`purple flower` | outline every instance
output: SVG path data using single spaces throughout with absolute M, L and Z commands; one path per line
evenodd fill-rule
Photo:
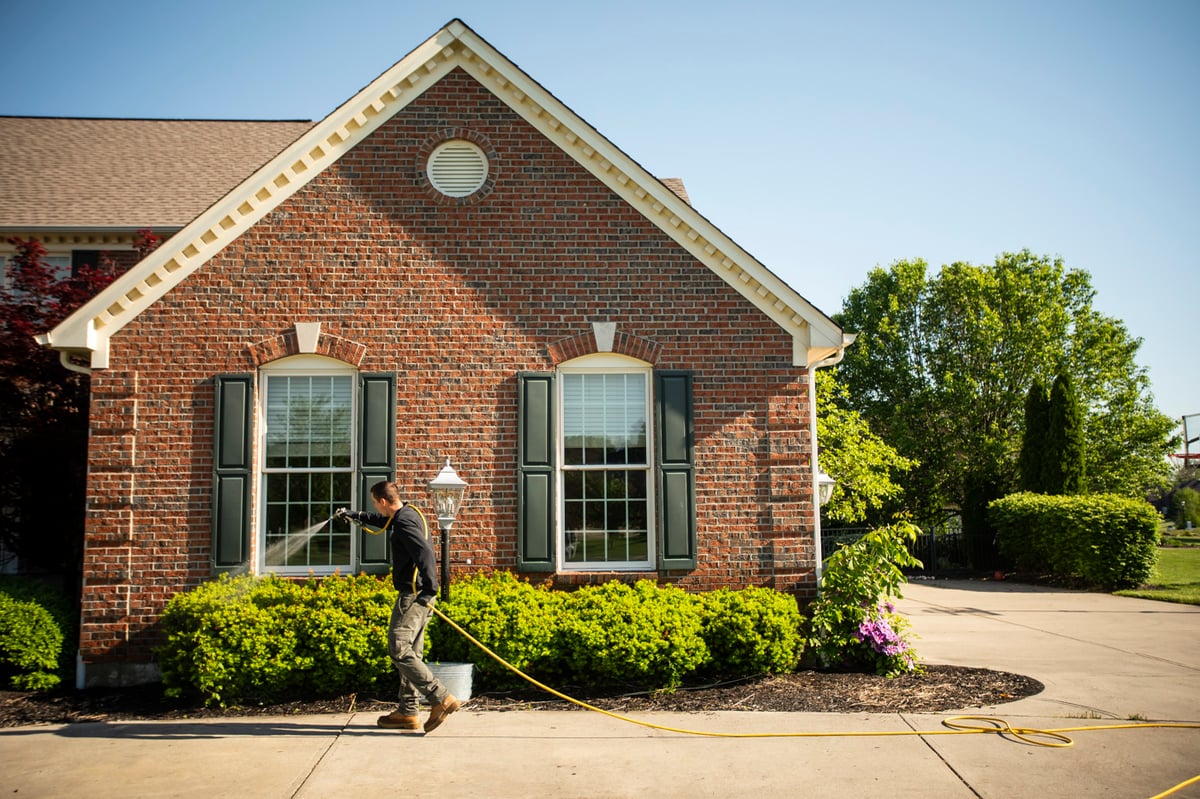
M 857 641 L 869 644 L 875 652 L 889 656 L 894 656 L 902 654 L 908 649 L 908 645 L 895 631 L 886 619 L 881 618 L 875 619 L 869 618 L 861 623 L 854 635 Z

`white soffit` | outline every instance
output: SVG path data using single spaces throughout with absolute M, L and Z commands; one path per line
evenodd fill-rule
M 91 355 L 93 368 L 107 367 L 108 338 L 416 98 L 455 67 L 461 67 L 504 102 L 794 337 L 794 365 L 809 366 L 843 347 L 840 328 L 683 201 L 459 20 L 452 21 L 303 135 L 40 340 L 59 351 Z

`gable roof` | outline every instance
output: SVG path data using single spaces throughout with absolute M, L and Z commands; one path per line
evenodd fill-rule
M 183 227 L 236 184 L 314 126 L 311 121 L 242 121 L 0 117 L 0 230 L 149 228 L 173 231 Z
M 840 327 L 720 231 L 667 186 L 654 177 L 456 18 L 311 128 L 195 218 L 161 246 L 38 341 L 60 351 L 67 366 L 76 358 L 86 359 L 90 368 L 107 368 L 109 338 L 242 233 L 454 69 L 461 68 L 720 277 L 793 337 L 793 363 L 807 367 L 838 356 L 849 342 Z

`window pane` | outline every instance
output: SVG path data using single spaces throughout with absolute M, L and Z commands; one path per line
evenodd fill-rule
M 564 561 L 575 564 L 643 564 L 649 561 L 647 475 L 647 413 L 646 378 L 645 373 L 587 372 L 566 372 L 562 373 L 563 474 L 563 511 Z
M 351 467 L 352 419 L 352 377 L 344 375 L 334 376 L 270 376 L 267 381 L 265 464 L 267 468 L 347 468 Z
M 648 517 L 647 470 L 590 470 L 564 473 L 564 507 L 565 561 L 572 563 L 597 563 L 644 562 L 649 558 L 648 539 Z
M 349 525 L 328 521 L 336 508 L 351 505 L 352 475 L 348 472 L 268 473 L 265 478 L 266 514 L 265 547 L 264 564 L 268 567 L 344 567 L 350 565 L 351 529 Z
M 646 461 L 646 375 L 638 373 L 565 373 L 563 377 L 563 428 L 565 465 L 644 465 Z

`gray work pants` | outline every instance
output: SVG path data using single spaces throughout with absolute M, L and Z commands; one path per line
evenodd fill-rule
M 420 605 L 413 594 L 400 594 L 393 608 L 390 620 L 388 644 L 389 655 L 399 674 L 398 711 L 404 715 L 417 716 L 422 695 L 431 705 L 440 704 L 449 695 L 449 691 L 435 678 L 422 659 L 425 629 L 432 614 L 431 608 Z

